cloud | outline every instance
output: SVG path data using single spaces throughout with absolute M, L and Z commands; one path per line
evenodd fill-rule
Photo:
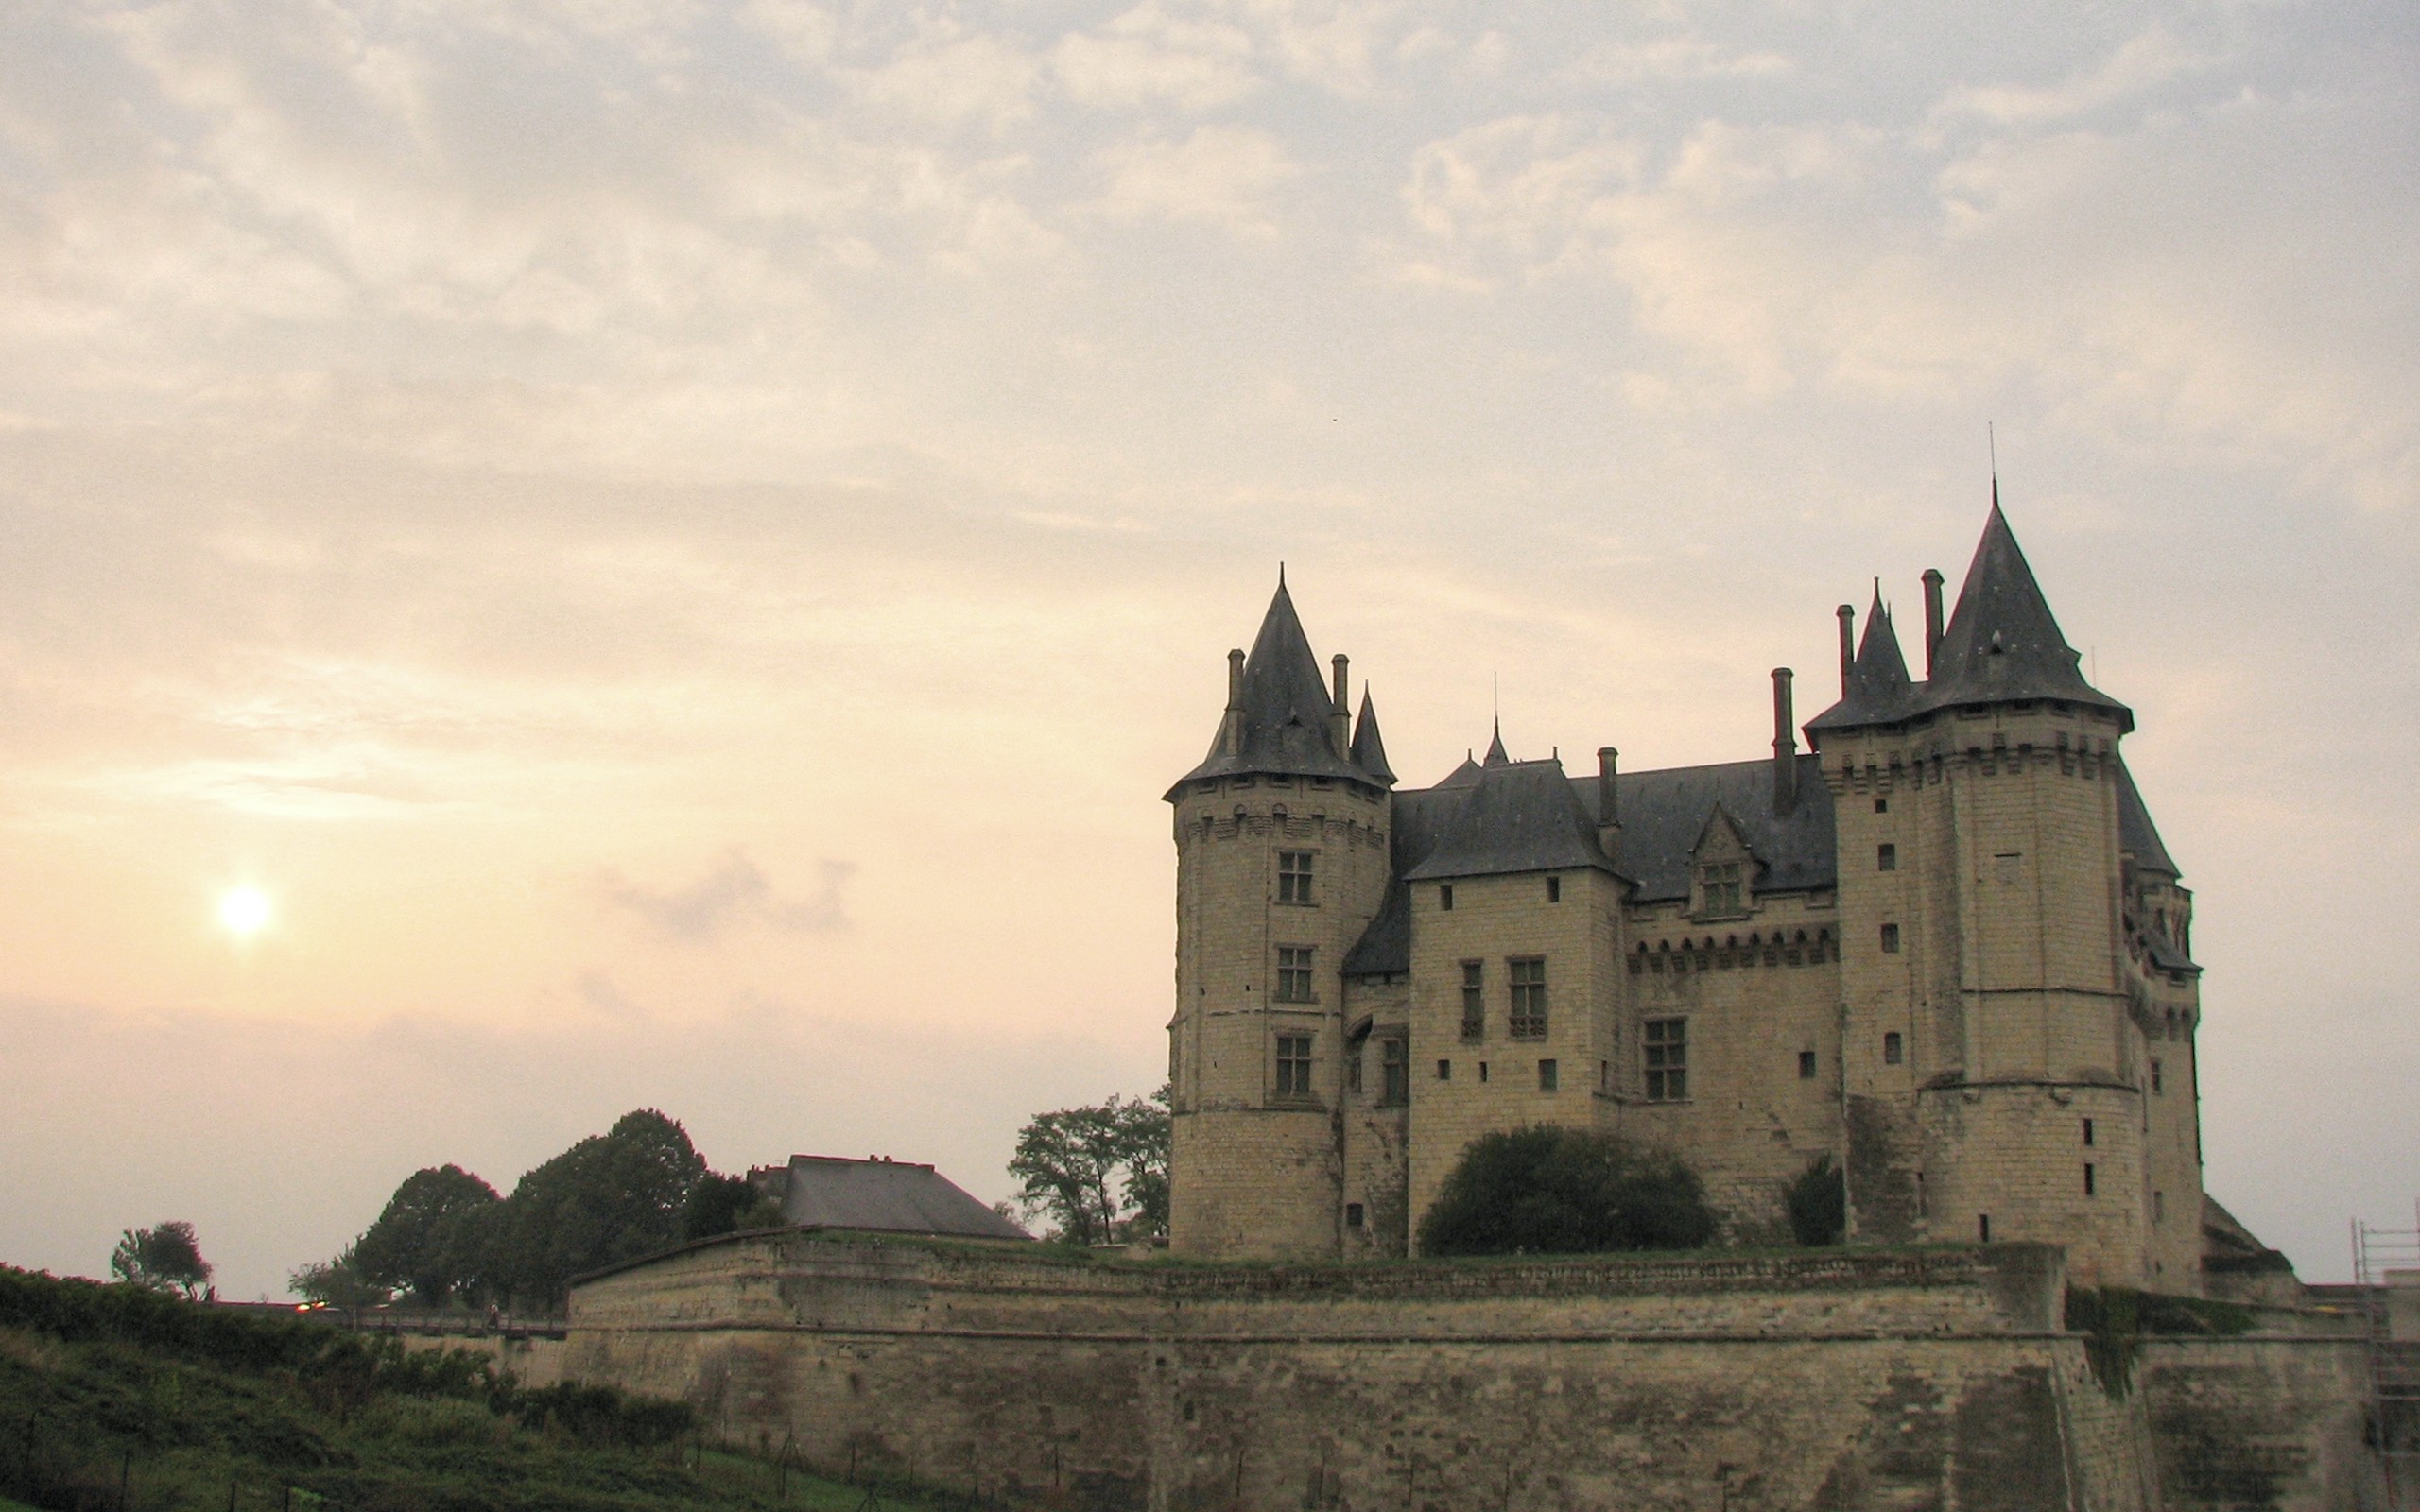
M 1582 86 L 1632 85 L 1720 79 L 1777 79 L 1795 76 L 1800 69 L 1792 59 L 1773 51 L 1730 52 L 1698 36 L 1683 34 L 1638 42 L 1606 43 L 1592 46 L 1562 70 L 1562 80 Z
M 825 860 L 819 865 L 820 885 L 812 897 L 795 902 L 778 897 L 768 875 L 736 846 L 714 868 L 691 885 L 664 892 L 636 885 L 610 868 L 599 880 L 604 901 L 635 916 L 667 937 L 690 943 L 707 942 L 731 930 L 759 924 L 799 933 L 817 934 L 843 931 L 851 927 L 843 892 L 856 867 L 846 861 Z
M 1096 209 L 1113 220 L 1130 221 L 1152 218 L 1215 225 L 1238 237 L 1273 237 L 1279 230 L 1270 201 L 1274 193 L 1300 172 L 1280 138 L 1267 131 L 1225 126 L 1203 126 L 1181 143 L 1148 141 L 1128 144 L 1104 151 L 1098 163 L 1110 181 Z
M 2120 44 L 2095 66 L 2078 71 L 2051 87 L 2004 84 L 1959 86 L 1945 93 L 1928 112 L 1924 140 L 1934 141 L 1952 125 L 1979 123 L 2000 128 L 2039 127 L 2065 123 L 2118 104 L 2136 99 L 2182 77 L 2210 69 L 2222 62 L 2222 54 L 2187 48 L 2164 26 L 2155 26 Z
M 1148 0 L 1094 32 L 1073 32 L 1061 39 L 1051 53 L 1051 68 L 1067 96 L 1088 106 L 1130 109 L 1146 105 L 1167 105 L 1188 112 L 1201 112 L 1235 102 L 1257 89 L 1262 81 L 1251 64 L 1252 38 L 1243 28 L 1223 22 L 1174 18 L 1157 0 Z

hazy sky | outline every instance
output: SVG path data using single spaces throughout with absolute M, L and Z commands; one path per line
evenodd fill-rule
M 2411 990 L 2420 752 L 2420 7 L 2377 3 L 1426 5 L 1376 0 L 867 6 L 690 0 L 14 0 L 0 28 L 0 1261 L 95 1274 L 122 1227 L 190 1218 L 231 1295 L 255 1296 L 348 1240 L 414 1167 L 457 1160 L 498 1184 L 634 1106 L 666 1109 L 722 1170 L 809 1152 L 926 1159 L 988 1200 L 1027 1113 L 1157 1084 L 1170 1004 L 1173 854 L 1161 791 L 1200 757 L 1283 559 L 1316 647 L 1371 679 L 1397 769 L 1426 784 L 1485 739 L 1494 675 L 1515 755 L 1618 745 L 1634 768 L 1763 754 L 1770 666 L 1801 668 L 1803 717 L 1826 702 L 1835 604 L 1963 570 L 1987 506 L 1987 421 L 2013 523 L 2099 684 L 2138 711 L 2128 757 L 2198 900 L 2209 1187 L 2315 1279 L 2343 1275 L 2347 1218 L 2409 1223 L 2420 1172 L 2420 1007 Z M 271 927 L 239 947 L 215 911 L 242 884 L 271 897 Z

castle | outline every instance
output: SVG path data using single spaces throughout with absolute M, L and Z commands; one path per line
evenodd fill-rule
M 1981 541 L 1945 622 L 1941 573 L 1925 574 L 1924 678 L 1913 678 L 1878 590 L 1858 641 L 1851 606 L 1839 609 L 1841 695 L 1797 735 L 1790 670 L 1775 669 L 1771 758 L 1666 770 L 1621 771 L 1609 745 L 1591 774 L 1509 757 L 1500 739 L 1430 788 L 1399 787 L 1367 692 L 1350 717 L 1344 656 L 1324 680 L 1282 580 L 1250 653 L 1230 652 L 1227 706 L 1207 757 L 1168 790 L 1179 860 L 1176 1009 L 1168 1029 L 1173 1107 L 1171 1249 L 1182 1256 L 1316 1260 L 1404 1254 L 1464 1146 L 1483 1133 L 1542 1124 L 1607 1130 L 1677 1150 L 1700 1172 L 1735 1241 L 1780 1232 L 1786 1186 L 1825 1155 L 1845 1174 L 1849 1238 L 1859 1243 L 2044 1242 L 2065 1246 L 2077 1279 L 2188 1292 L 2199 1288 L 2204 1212 L 2194 1055 L 2199 971 L 2190 958 L 2191 901 L 2120 756 L 2132 712 L 2087 682 L 2001 512 L 1996 490 Z

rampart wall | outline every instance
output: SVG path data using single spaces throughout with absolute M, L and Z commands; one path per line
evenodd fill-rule
M 1176 1512 L 1213 1509 L 1931 1508 L 1970 1512 L 2273 1507 L 2316 1512 L 2372 1506 L 2350 1342 L 2258 1338 L 2152 1346 L 2122 1400 L 2095 1383 L 2081 1339 L 2061 1331 L 2062 1263 L 2051 1246 L 1278 1267 L 1099 1264 L 1037 1253 L 785 1234 L 711 1242 L 587 1281 L 572 1297 L 567 1374 L 696 1401 L 716 1432 L 837 1469 L 892 1472 L 983 1493 L 1059 1491 L 1072 1506 Z

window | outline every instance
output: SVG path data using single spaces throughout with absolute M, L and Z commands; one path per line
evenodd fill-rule
M 1454 889 L 1451 884 L 1441 885 L 1439 890 L 1440 905 L 1441 911 L 1452 911 L 1454 907 Z
M 1991 1234 L 1990 1218 L 1988 1214 L 1979 1214 L 1979 1242 L 1986 1244 L 1991 1243 Z
M 2095 1166 L 2088 1162 L 2083 1165 L 2083 1191 L 2085 1195 L 2094 1195 L 2096 1190 Z
M 1561 894 L 1561 878 L 1556 876 L 1548 876 L 1547 880 L 1547 896 L 1548 903 L 1556 903 L 1560 902 Z
M 2004 884 L 2015 884 L 2021 880 L 2021 852 L 1996 853 L 1994 859 L 1996 881 Z
M 1874 813 L 1878 814 L 1889 813 L 1889 800 L 1884 798 L 1876 798 L 1874 801 Z
M 1801 1051 L 1798 1056 L 1798 1074 L 1801 1080 L 1813 1080 L 1817 1074 L 1818 1059 L 1816 1051 Z
M 1389 1038 L 1381 1042 L 1382 1105 L 1402 1107 L 1409 1099 L 1409 1047 L 1406 1039 Z
M 1735 915 L 1743 912 L 1740 881 L 1740 865 L 1731 861 L 1701 868 L 1702 913 L 1710 916 Z
M 1484 1038 L 1483 987 L 1483 964 L 1478 961 L 1463 961 L 1461 965 L 1461 1039 L 1467 1042 L 1477 1042 Z
M 1894 871 L 1896 867 L 1896 856 L 1895 844 L 1884 843 L 1877 847 L 1877 869 L 1881 871 Z
M 1686 1019 L 1680 1019 L 1647 1020 L 1644 1025 L 1644 1057 L 1647 1097 L 1649 1101 L 1678 1101 L 1686 1099 Z
M 2152 1194 L 2152 1216 L 2154 1224 L 2164 1222 L 2164 1193 L 2156 1191 Z
M 2095 1134 L 2094 1120 L 2085 1117 L 2082 1122 L 2082 1143 L 2089 1148 L 2095 1144 Z
M 1282 1097 L 1307 1097 L 1312 1095 L 1311 1075 L 1312 1037 L 1305 1035 L 1281 1035 L 1276 1037 L 1277 1071 L 1277 1094 Z
M 1452 1074 L 1452 1064 L 1450 1059 L 1440 1058 L 1436 1064 L 1436 1076 L 1439 1081 L 1450 1081 Z
M 1546 1058 L 1538 1061 L 1538 1078 L 1539 1090 L 1544 1092 L 1553 1092 L 1559 1091 L 1559 1065 L 1557 1059 Z
M 1307 905 L 1314 903 L 1313 882 L 1314 853 L 1305 851 L 1280 851 L 1279 856 L 1278 902 L 1289 904 Z
M 1353 1047 L 1347 1057 L 1346 1064 L 1347 1091 L 1357 1095 L 1363 1089 L 1363 1058 L 1366 1049 L 1366 1042 Z
M 1364 1226 L 1364 1206 L 1360 1203 L 1347 1203 L 1345 1211 L 1345 1221 L 1348 1228 L 1358 1229 Z
M 1900 931 L 1897 923 L 1883 923 L 1879 930 L 1881 951 L 1886 954 L 1897 954 L 1900 948 Z
M 1490 1080 L 1489 1063 L 1485 1061 L 1478 1062 L 1478 1079 L 1482 1084 Z
M 1316 1001 L 1313 983 L 1314 949 L 1309 947 L 1282 947 L 1278 948 L 1278 965 L 1276 1001 L 1289 1003 L 1310 1003 Z
M 1513 1039 L 1537 1039 L 1546 1036 L 1547 1025 L 1546 962 L 1543 958 L 1511 958 L 1508 962 L 1511 979 L 1511 1008 L 1509 1031 Z
M 1901 1034 L 1896 1031 L 1885 1032 L 1883 1039 L 1883 1057 L 1886 1064 L 1895 1065 L 1904 1062 L 1904 1045 Z
M 2164 1094 L 2164 1082 L 2162 1065 L 2158 1059 L 2152 1059 L 2150 1064 L 2152 1090 L 2154 1094 Z

